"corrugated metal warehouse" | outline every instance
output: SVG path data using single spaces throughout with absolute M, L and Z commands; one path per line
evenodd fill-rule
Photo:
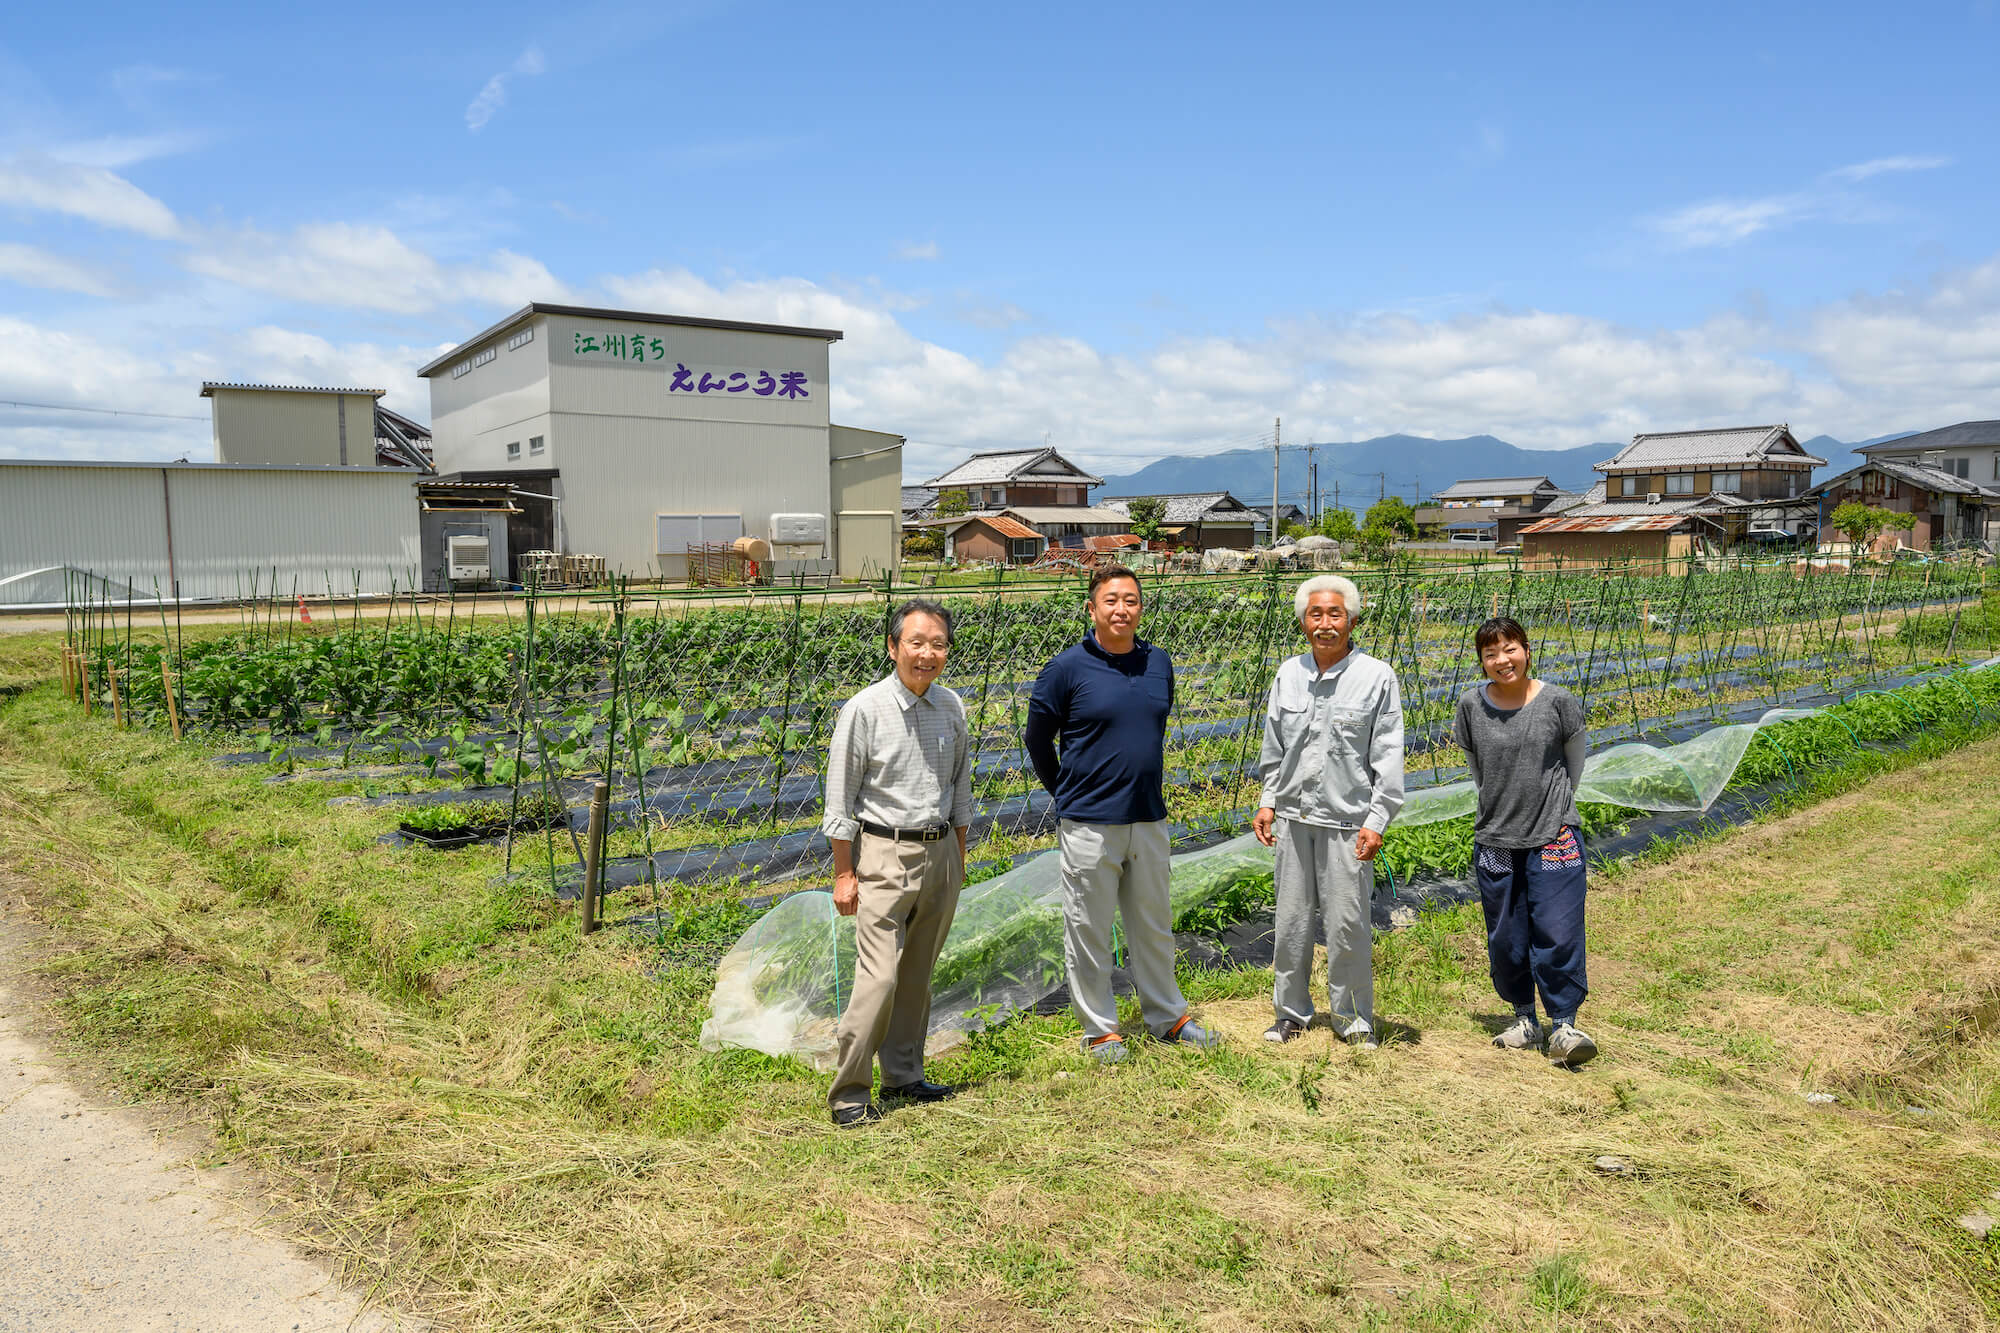
M 233 598 L 248 593 L 253 571 L 261 588 L 276 587 L 326 595 L 329 579 L 336 594 L 352 594 L 357 576 L 365 596 L 411 587 L 419 567 L 418 512 L 413 486 L 419 474 L 400 468 L 171 463 L 167 464 L 0 460 L 0 604 L 45 604 L 64 600 L 65 568 L 89 573 L 149 599 L 155 592 L 186 599 Z

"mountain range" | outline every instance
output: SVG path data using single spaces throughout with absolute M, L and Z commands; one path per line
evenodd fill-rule
M 1585 491 L 1599 479 L 1592 466 L 1616 454 L 1623 442 L 1608 442 L 1555 450 L 1525 449 L 1489 435 L 1443 440 L 1400 434 L 1359 441 L 1286 446 L 1280 455 L 1279 502 L 1305 505 L 1308 485 L 1306 448 L 1311 447 L 1317 465 L 1322 508 L 1337 503 L 1360 511 L 1384 494 L 1394 494 L 1414 503 L 1461 479 L 1545 475 L 1564 490 Z M 1228 491 L 1246 504 L 1269 504 L 1272 490 L 1272 452 L 1267 449 L 1240 449 L 1206 455 L 1162 458 L 1131 473 L 1106 477 L 1099 497 Z M 1816 479 L 1835 476 L 1864 461 L 1853 449 L 1874 439 L 1850 444 L 1822 434 L 1801 442 L 1808 452 L 1828 460 L 1827 467 L 1815 470 Z

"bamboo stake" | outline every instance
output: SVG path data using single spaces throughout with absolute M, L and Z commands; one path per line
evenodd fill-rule
M 609 782 L 599 780 L 593 787 L 585 849 L 583 881 L 580 897 L 580 934 L 587 935 L 597 930 L 597 900 L 603 857 L 603 844 L 608 810 Z
M 107 677 L 114 715 L 114 726 L 123 730 L 125 723 L 123 706 L 118 684 L 118 670 L 114 664 L 107 669 Z
M 182 739 L 182 729 L 176 700 L 175 685 L 170 671 L 166 653 L 163 651 L 160 662 L 163 685 L 173 738 L 178 744 Z

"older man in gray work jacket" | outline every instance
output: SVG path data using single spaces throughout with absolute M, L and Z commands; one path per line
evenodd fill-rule
M 1295 609 L 1310 650 L 1281 664 L 1270 692 L 1260 762 L 1263 790 L 1252 828 L 1262 843 L 1276 846 L 1275 1020 L 1265 1039 L 1282 1044 L 1302 1034 L 1315 1016 L 1310 987 L 1316 921 L 1324 926 L 1331 1024 L 1350 1045 L 1373 1049 L 1372 922 L 1373 860 L 1404 798 L 1403 724 L 1397 677 L 1387 664 L 1353 647 L 1351 636 L 1362 609 L 1362 595 L 1351 581 L 1334 575 L 1308 579 L 1295 593 Z
M 966 838 L 972 811 L 969 731 L 962 703 L 952 690 L 936 683 L 948 658 L 952 632 L 950 612 L 936 602 L 917 599 L 896 608 L 885 631 L 894 672 L 857 693 L 843 707 L 834 728 L 826 771 L 823 831 L 831 842 L 835 869 L 834 906 L 843 915 L 854 915 L 857 953 L 851 996 L 836 1029 L 837 1069 L 828 1099 L 833 1123 L 845 1128 L 861 1125 L 881 1115 L 869 1094 L 879 1053 L 883 1101 L 935 1101 L 954 1091 L 924 1078 L 924 1048 L 929 1025 L 932 971 L 951 924 L 964 878 Z

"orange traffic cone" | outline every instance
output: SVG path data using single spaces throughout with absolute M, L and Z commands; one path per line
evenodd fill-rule
M 301 623 L 309 625 L 313 622 L 308 611 L 302 594 L 297 594 L 297 609 Z

